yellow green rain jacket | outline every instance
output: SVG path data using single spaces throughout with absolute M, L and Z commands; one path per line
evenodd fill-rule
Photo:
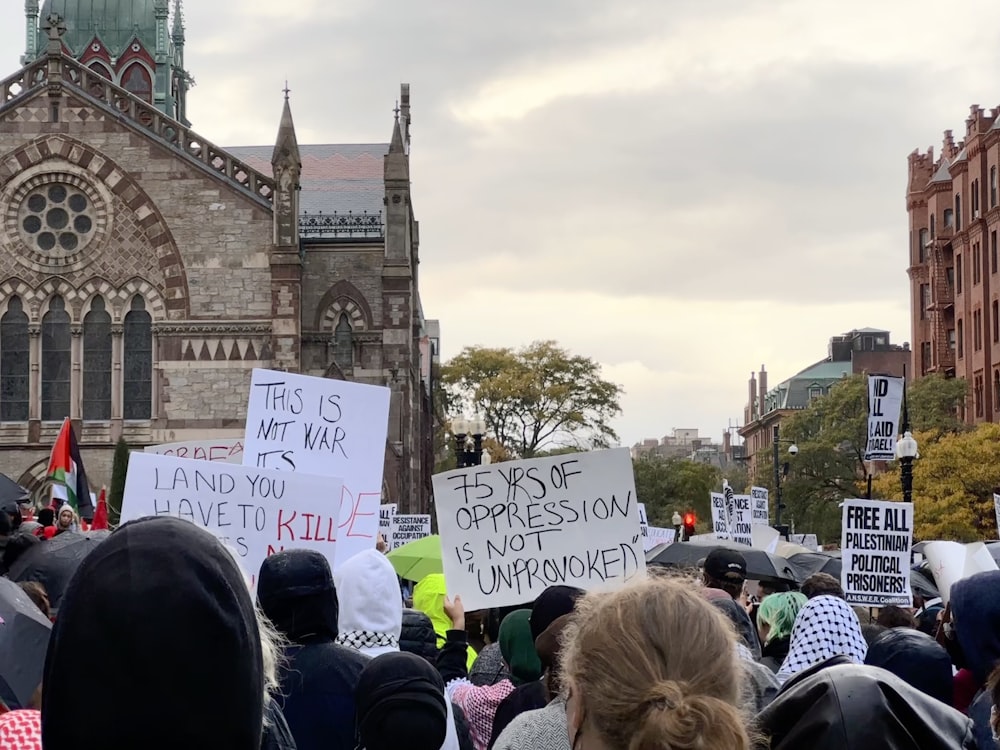
M 445 614 L 443 605 L 445 596 L 447 592 L 444 575 L 440 574 L 430 574 L 415 585 L 413 592 L 413 608 L 424 613 L 430 618 L 437 636 L 437 645 L 439 649 L 444 645 L 447 630 L 453 629 L 451 619 Z M 477 653 L 470 644 L 467 648 L 467 667 L 470 671 L 477 657 Z

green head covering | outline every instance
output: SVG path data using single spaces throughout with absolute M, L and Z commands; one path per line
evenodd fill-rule
M 799 592 L 773 593 L 762 600 L 757 613 L 758 625 L 766 625 L 770 628 L 767 638 L 768 642 L 782 638 L 787 638 L 791 636 L 794 623 L 799 611 L 807 602 L 806 596 Z
M 543 669 L 534 645 L 530 624 L 531 609 L 521 609 L 508 614 L 501 624 L 499 631 L 499 641 L 501 653 L 511 672 L 513 684 L 519 685 L 540 679 Z

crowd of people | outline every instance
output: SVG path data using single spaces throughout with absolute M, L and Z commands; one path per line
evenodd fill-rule
M 163 517 L 132 521 L 108 536 L 83 560 L 63 595 L 53 622 L 41 682 L 30 703 L 0 706 L 0 750 L 105 748 L 275 750 L 760 750 L 867 748 L 914 750 L 1000 747 L 994 735 L 1000 724 L 1000 572 L 981 573 L 954 584 L 948 606 L 921 600 L 917 611 L 884 607 L 876 618 L 847 604 L 837 579 L 817 573 L 798 590 L 779 584 L 762 587 L 760 601 L 748 596 L 745 561 L 739 552 L 719 548 L 708 555 L 699 574 L 657 568 L 617 589 L 588 592 L 557 585 L 518 606 L 467 614 L 460 595 L 450 599 L 441 574 L 404 584 L 382 551 L 373 548 L 342 564 L 334 574 L 322 554 L 297 548 L 269 556 L 259 571 L 243 571 L 238 554 L 214 537 L 186 521 Z M 25 588 L 43 608 L 46 594 L 37 583 Z M 8 536 L 7 549 L 22 535 L 37 537 L 31 527 Z

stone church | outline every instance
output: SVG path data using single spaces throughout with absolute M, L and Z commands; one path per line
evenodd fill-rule
M 251 369 L 263 367 L 389 386 L 392 394 L 383 499 L 412 512 L 428 507 L 432 455 L 431 362 L 437 351 L 437 322 L 423 319 L 417 278 L 419 234 L 411 203 L 409 167 L 410 117 L 409 87 L 403 84 L 389 142 L 363 145 L 298 145 L 287 90 L 274 145 L 223 148 L 194 132 L 185 100 L 192 80 L 184 64 L 185 33 L 180 0 L 27 0 L 24 66 L 0 82 L 0 471 L 34 490 L 44 476 L 50 447 L 65 416 L 73 419 L 92 487 L 109 481 L 113 447 L 120 435 L 134 448 L 163 442 L 242 437 Z

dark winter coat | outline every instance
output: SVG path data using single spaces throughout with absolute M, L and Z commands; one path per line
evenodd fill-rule
M 951 660 L 945 649 L 931 637 L 914 628 L 890 628 L 871 643 L 864 664 L 885 669 L 924 693 L 949 705 L 953 704 L 953 677 Z
M 771 670 L 773 673 L 777 674 L 789 652 L 790 644 L 790 636 L 780 638 L 776 638 L 763 645 L 762 650 L 762 656 L 759 663 Z
M 950 600 L 959 650 L 958 657 L 973 674 L 980 686 L 985 685 L 991 672 L 1000 661 L 1000 571 L 988 571 L 957 581 L 952 587 Z M 992 702 L 988 691 L 980 690 L 969 709 L 969 715 L 976 723 L 976 736 L 981 750 L 999 746 L 993 740 L 989 719 Z
M 403 609 L 402 626 L 399 642 L 400 651 L 412 653 L 423 658 L 432 664 L 436 664 L 438 652 L 437 643 L 437 636 L 430 618 L 423 612 L 413 609 Z

